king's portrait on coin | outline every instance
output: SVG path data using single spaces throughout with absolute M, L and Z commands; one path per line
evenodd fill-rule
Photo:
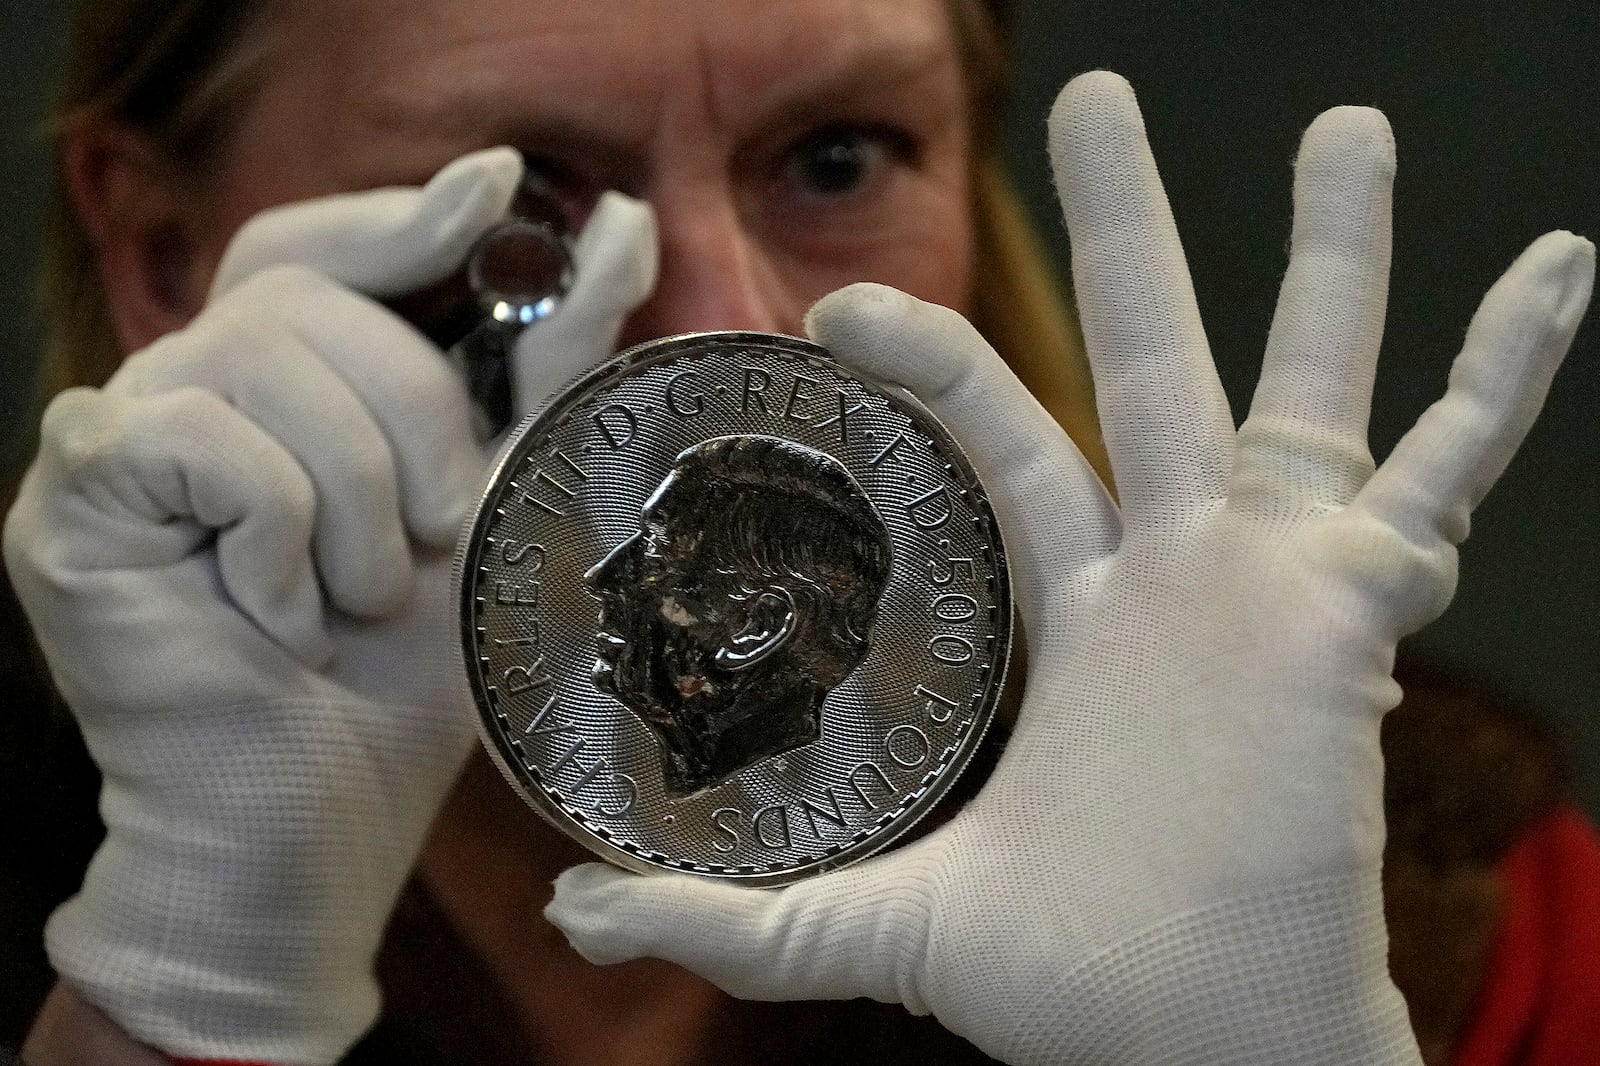
M 639 531 L 614 547 L 585 577 L 600 602 L 594 682 L 639 717 L 660 743 L 665 789 L 679 797 L 701 790 L 763 760 L 820 738 L 822 702 L 865 658 L 892 560 L 888 527 L 862 488 L 836 458 L 793 442 L 761 435 L 717 437 L 683 450 L 642 508 Z

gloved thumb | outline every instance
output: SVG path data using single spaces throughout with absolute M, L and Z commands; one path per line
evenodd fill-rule
M 1024 619 L 1031 627 L 1044 628 L 1042 587 L 1113 550 L 1120 539 L 1120 520 L 1110 496 L 1087 460 L 1053 417 L 1044 410 L 971 323 L 953 310 L 924 302 L 883 285 L 857 283 L 824 297 L 808 313 L 806 326 L 811 336 L 847 365 L 876 379 L 904 386 L 946 426 L 966 452 L 992 500 L 1007 538 L 1007 551 L 1019 576 L 1017 592 Z
M 604 966 L 645 956 L 673 961 L 739 998 L 761 1000 L 871 997 L 886 1002 L 902 1002 L 915 1013 L 928 1013 L 919 987 L 933 906 L 934 865 L 915 861 L 914 849 L 771 891 L 677 875 L 641 876 L 596 863 L 567 869 L 555 882 L 555 896 L 544 914 L 588 961 Z
M 427 287 L 458 270 L 478 237 L 506 214 L 524 170 L 521 158 L 512 147 L 498 147 L 472 153 L 450 163 L 423 187 L 392 187 L 330 196 L 269 209 L 249 220 L 233 238 L 214 275 L 209 300 L 213 301 L 266 268 L 285 265 L 304 265 L 351 289 L 376 298 L 396 296 Z

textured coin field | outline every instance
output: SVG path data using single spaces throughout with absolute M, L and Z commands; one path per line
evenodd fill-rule
M 1012 641 L 1010 588 L 998 528 L 967 460 L 940 425 L 903 390 L 862 381 L 805 340 L 749 333 L 697 335 L 644 344 L 578 381 L 513 435 L 457 555 L 464 661 L 488 749 L 519 792 L 558 827 L 610 862 L 641 872 L 675 871 L 776 886 L 857 860 L 900 838 L 946 790 L 976 749 L 997 701 Z M 715 642 L 719 619 L 741 617 L 699 672 L 681 665 Z M 821 700 L 814 735 L 804 733 L 806 699 Z M 866 618 L 864 584 L 881 591 L 870 626 Z M 798 483 L 794 470 L 817 470 L 820 488 Z M 831 539 L 804 531 L 837 527 L 847 532 Z M 886 537 L 886 552 L 875 553 L 871 530 Z

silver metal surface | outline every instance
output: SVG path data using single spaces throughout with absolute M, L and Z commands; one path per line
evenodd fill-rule
M 608 861 L 639 872 L 681 872 L 778 886 L 864 857 L 903 836 L 947 790 L 977 749 L 999 698 L 1013 637 L 1010 588 L 998 527 L 968 462 L 943 427 L 905 391 L 861 380 L 808 341 L 768 334 L 724 333 L 671 338 L 638 347 L 581 379 L 514 431 L 456 557 L 464 662 L 487 748 L 519 792 L 555 825 Z
M 524 328 L 553 314 L 571 288 L 575 277 L 570 240 L 548 222 L 512 217 L 489 230 L 474 245 L 467 258 L 467 281 L 485 315 L 499 324 Z

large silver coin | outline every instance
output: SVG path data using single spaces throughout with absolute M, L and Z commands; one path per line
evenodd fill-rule
M 945 429 L 904 390 L 861 380 L 811 342 L 769 334 L 723 333 L 672 338 L 636 348 L 576 382 L 512 435 L 456 560 L 465 663 L 487 747 L 520 793 L 559 828 L 610 862 L 641 872 L 671 871 L 777 886 L 860 859 L 902 837 L 951 785 L 979 746 L 998 699 L 1010 651 L 1013 607 L 999 530 L 972 469 Z

